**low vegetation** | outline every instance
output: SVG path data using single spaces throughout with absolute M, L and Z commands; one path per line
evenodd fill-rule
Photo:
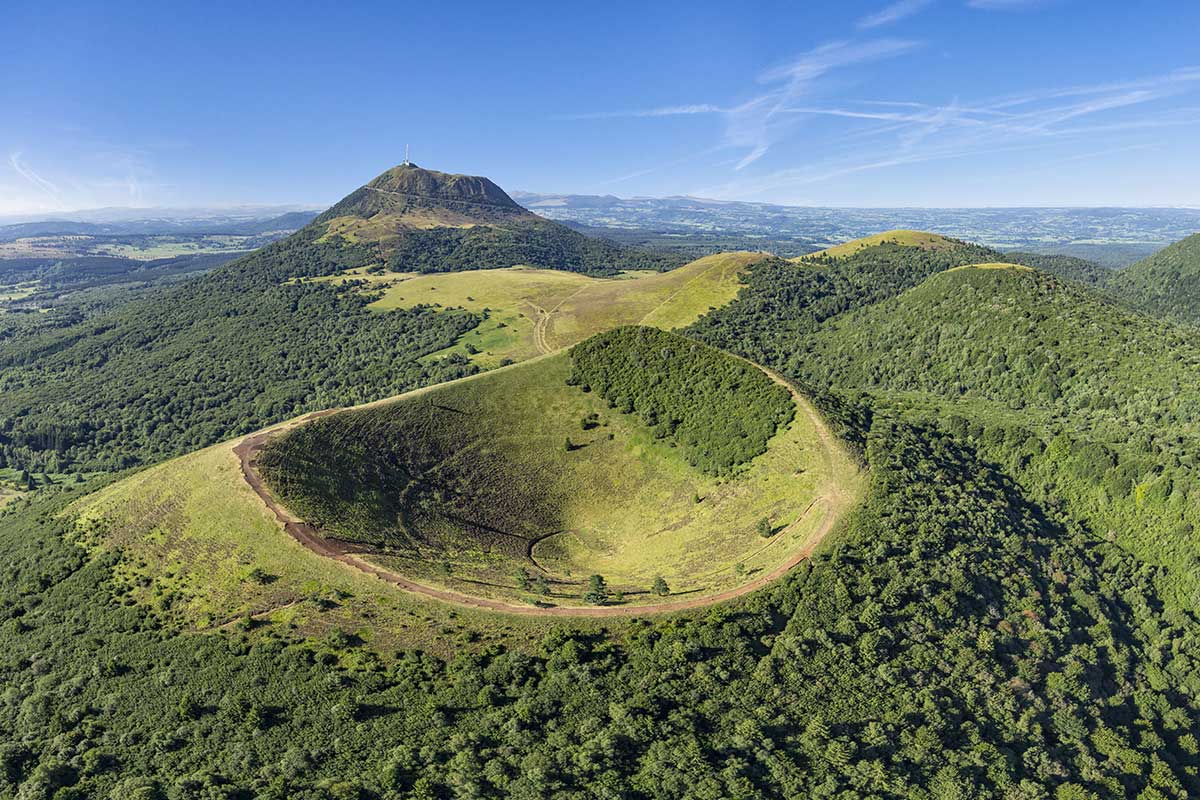
M 713 798 L 878 797 L 995 800 L 1181 799 L 1200 795 L 1198 584 L 1195 372 L 1200 363 L 1192 328 L 1141 315 L 1075 281 L 1009 265 L 994 251 L 966 245 L 926 248 L 890 241 L 798 264 L 763 258 L 747 265 L 739 295 L 689 326 L 688 335 L 799 381 L 866 470 L 861 476 L 800 399 L 762 453 L 716 477 L 689 463 L 688 444 L 654 436 L 632 398 L 667 410 L 688 395 L 615 369 L 629 353 L 580 350 L 609 384 L 565 385 L 577 366 L 566 352 L 299 426 L 263 456 L 280 494 L 375 548 L 371 560 L 436 584 L 534 603 L 603 607 L 669 601 L 751 580 L 800 550 L 835 509 L 859 501 L 828 545 L 763 590 L 701 612 L 597 623 L 525 621 L 419 600 L 304 549 L 285 535 L 243 482 L 228 444 L 190 454 L 92 491 L 73 481 L 43 481 L 2 515 L 0 546 L 0 797 L 263 798 Z M 671 351 L 714 353 L 662 332 L 620 330 L 608 335 L 647 364 Z M 297 253 L 302 275 L 325 277 L 354 266 L 355 243 L 330 241 Z M 268 297 L 349 299 L 352 287 L 320 281 Z M 157 438 L 132 435 L 129 457 L 156 458 Z M 13 420 L 35 412 L 48 395 L 30 395 Z M 270 318 L 239 309 L 238 330 Z M 423 502 L 408 506 L 392 497 L 398 486 Z M 40 357 L 77 347 L 66 335 Z
M 943 250 L 954 249 L 964 246 L 964 242 L 937 234 L 913 230 L 898 229 L 864 237 L 809 254 L 793 258 L 794 262 L 815 261 L 852 256 L 864 250 L 884 245 L 914 248 L 922 250 Z
M 371 296 L 381 293 L 368 307 L 374 309 L 411 308 L 427 304 L 446 309 L 461 309 L 487 317 L 479 327 L 463 335 L 452 348 L 429 355 L 429 359 L 459 354 L 486 369 L 506 360 L 517 361 L 574 344 L 594 334 L 619 325 L 640 324 L 669 329 L 687 326 L 711 309 L 729 303 L 742 287 L 738 277 L 751 265 L 770 257 L 762 253 L 738 252 L 705 257 L 668 272 L 630 272 L 609 280 L 560 271 L 523 268 L 423 275 L 355 272 L 328 279 L 343 285 L 348 284 Z M 470 354 L 466 346 L 474 346 L 479 352 Z
M 535 265 L 608 275 L 630 268 L 678 266 L 682 259 L 649 255 L 593 239 L 493 198 L 478 199 L 469 180 L 441 190 L 424 186 L 425 170 L 403 169 L 410 186 L 385 182 L 372 191 L 364 187 L 298 232 L 193 281 L 153 292 L 93 316 L 61 315 L 50 326 L 0 323 L 0 464 L 39 471 L 112 470 L 154 462 L 313 409 L 358 403 L 479 370 L 461 353 L 434 360 L 425 357 L 448 349 L 482 321 L 478 315 L 416 307 L 378 315 L 365 310 L 372 299 L 349 287 L 306 280 L 385 263 L 403 271 Z M 458 202 L 458 213 L 470 217 L 502 206 L 502 214 L 471 228 L 413 228 L 407 238 L 350 238 L 327 234 L 329 220 L 383 206 L 442 210 L 447 202 Z M 495 227 L 500 219 L 515 220 L 513 229 Z
M 49 472 L 115 470 L 159 460 L 310 410 L 360 402 L 477 370 L 462 360 L 421 363 L 422 356 L 447 348 L 481 319 L 467 312 L 444 313 L 425 306 L 380 315 L 366 310 L 367 297 L 320 283 L 283 283 L 290 272 L 318 274 L 340 270 L 357 256 L 353 249 L 327 245 L 313 249 L 293 237 L 198 279 L 145 296 L 106 314 L 55 329 L 35 331 L 7 342 L 0 354 L 0 465 Z

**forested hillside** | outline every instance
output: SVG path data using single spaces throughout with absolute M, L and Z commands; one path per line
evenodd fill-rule
M 826 320 L 850 310 L 891 297 L 936 272 L 962 265 L 999 260 L 999 253 L 972 244 L 940 249 L 926 249 L 888 243 L 857 250 L 845 257 L 807 256 L 800 265 L 781 260 L 768 260 L 755 265 L 744 278 L 747 285 L 735 302 L 701 319 L 690 329 L 698 338 L 766 365 L 776 365 L 795 352 L 795 339 L 813 331 Z
M 728 474 L 766 449 L 768 439 L 793 418 L 794 410 L 788 391 L 751 365 L 727 355 L 654 328 L 635 326 L 618 328 L 586 340 L 570 350 L 574 370 L 569 382 L 588 392 L 594 390 L 621 413 L 636 413 L 656 436 L 682 446 L 691 465 L 711 474 Z
M 649 254 L 587 237 L 525 211 L 490 181 L 401 166 L 355 192 L 300 231 L 194 281 L 152 293 L 103 314 L 62 314 L 44 322 L 2 326 L 4 349 L 0 353 L 0 466 L 54 473 L 120 469 L 176 455 L 309 410 L 362 402 L 478 370 L 460 355 L 432 363 L 417 360 L 445 348 L 482 319 L 479 315 L 420 306 L 377 313 L 365 308 L 373 297 L 329 284 L 295 280 L 329 275 L 349 268 L 388 265 L 396 269 L 438 271 L 533 264 L 610 276 L 625 268 L 664 268 L 678 265 L 682 258 Z
M 1200 322 L 1200 233 L 1180 241 L 1115 274 L 1110 282 L 1112 289 L 1135 305 L 1149 312 L 1192 323 Z
M 867 408 L 885 409 L 924 423 L 959 418 L 955 431 L 967 435 L 1047 503 L 1063 503 L 1098 536 L 1118 541 L 1140 557 L 1163 568 L 1160 584 L 1175 613 L 1192 613 L 1200 587 L 1200 551 L 1195 542 L 1197 484 L 1193 452 L 1200 404 L 1188 388 L 1200 358 L 1189 329 L 1134 313 L 1099 294 L 1031 269 L 1004 265 L 946 270 L 913 288 L 871 301 L 847 277 L 815 282 L 809 274 L 765 264 L 750 271 L 743 294 L 734 303 L 703 320 L 691 329 L 704 340 L 759 359 L 830 399 L 867 392 Z M 870 255 L 880 269 L 894 256 L 882 249 Z M 813 324 L 814 309 L 832 309 L 823 325 Z M 863 270 L 849 258 L 826 269 Z
M 139 602 L 121 555 L 85 552 L 70 542 L 97 532 L 76 530 L 53 494 L 0 520 L 0 653 L 0 797 L 292 798 L 479 797 L 771 798 L 824 797 L 1031 799 L 1186 798 L 1200 794 L 1200 640 L 1196 623 L 1195 399 L 1188 390 L 1200 357 L 1187 328 L 1137 314 L 1072 281 L 996 262 L 999 255 L 971 245 L 933 251 L 888 244 L 805 265 L 768 258 L 750 265 L 740 297 L 689 328 L 692 336 L 768 365 L 807 387 L 831 423 L 860 452 L 870 480 L 866 498 L 828 547 L 762 592 L 703 612 L 593 626 L 553 623 L 533 646 L 464 620 L 443 629 L 456 655 L 446 660 L 411 649 L 382 653 L 371 645 L 371 624 L 306 637 L 273 615 L 232 621 L 220 634 L 185 631 Z M 351 302 L 324 284 L 284 284 L 274 274 L 270 292 L 296 302 Z M 607 394 L 617 403 L 659 391 L 614 368 Z M 303 272 L 319 275 L 352 258 L 352 247 L 328 244 Z M 274 261 L 209 276 L 249 290 Z M 317 616 L 346 598 L 315 588 L 311 608 Z M 116 341 L 134 355 L 133 334 L 117 326 Z M 264 320 L 246 307 L 233 320 Z M 60 357 L 48 339 L 42 358 Z M 661 352 L 650 340 L 643 362 Z
M 1092 261 L 1068 255 L 1056 254 L 1052 255 L 1023 252 L 1004 252 L 1002 261 L 1033 267 L 1045 272 L 1089 286 L 1104 286 L 1117 271 Z
M 746 602 L 697 615 L 631 623 L 609 635 L 555 624 L 533 649 L 465 645 L 449 662 L 411 651 L 381 658 L 348 631 L 297 641 L 281 626 L 254 622 L 217 635 L 179 634 L 124 598 L 111 559 L 91 560 L 63 539 L 63 522 L 46 509 L 8 518 L 0 534 L 6 557 L 0 582 L 0 671 L 6 690 L 0 701 L 0 792 L 22 796 L 220 798 L 483 797 L 772 798 L 832 796 L 1022 798 L 1183 798 L 1199 792 L 1195 694 L 1200 685 L 1194 628 L 1164 618 L 1151 571 L 1051 507 L 1037 504 L 972 447 L 934 430 L 879 417 L 862 436 L 872 475 L 870 498 L 834 548 Z
M 313 243 L 311 234 L 298 234 L 198 279 L 147 295 L 112 312 L 75 324 L 10 339 L 0 354 L 0 453 L 5 465 L 42 472 L 111 470 L 156 461 L 310 410 L 363 401 L 475 369 L 464 363 L 420 364 L 418 358 L 446 347 L 480 321 L 478 315 L 422 307 L 379 314 L 366 309 L 369 298 L 327 284 L 286 282 L 289 277 L 322 275 L 361 263 L 362 255 L 353 247 Z

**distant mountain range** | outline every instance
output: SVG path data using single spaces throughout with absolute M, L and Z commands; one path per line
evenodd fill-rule
M 1200 230 L 1200 208 L 844 208 L 789 206 L 676 196 L 660 198 L 516 192 L 502 193 L 485 199 L 562 223 L 583 232 L 602 235 L 620 242 L 703 254 L 731 249 L 765 249 L 788 257 L 822 249 L 889 229 L 933 230 L 1000 249 L 1077 256 L 1111 268 L 1126 266 Z M 0 217 L 0 242 L 51 235 L 120 236 L 145 235 L 252 235 L 298 230 L 321 212 L 296 206 L 247 206 L 231 208 L 111 208 L 18 217 Z M 450 220 L 462 204 L 444 208 L 435 228 Z M 376 207 L 387 195 L 364 187 L 359 193 L 373 194 Z M 477 212 L 484 206 L 470 205 Z
M 680 235 L 715 234 L 761 237 L 770 240 L 782 240 L 816 250 L 891 229 L 936 230 L 948 236 L 966 239 L 996 248 L 1071 255 L 1095 261 L 1109 267 L 1125 266 L 1200 230 L 1200 208 L 842 208 L 789 206 L 683 197 L 647 198 L 514 192 L 513 197 L 524 206 L 551 219 L 596 228 L 646 231 Z
M 144 210 L 145 213 L 164 215 L 124 220 L 117 219 L 97 220 L 53 218 L 4 224 L 0 224 L 0 242 L 17 240 L 28 237 L 72 235 L 95 236 L 193 235 L 252 235 L 295 230 L 309 223 L 319 213 L 315 211 L 291 211 L 263 216 L 251 216 L 215 211 L 212 216 L 171 216 L 169 210 Z

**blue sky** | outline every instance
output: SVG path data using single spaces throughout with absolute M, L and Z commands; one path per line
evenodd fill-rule
M 1200 3 L 1190 0 L 864 0 L 851 2 L 355 3 L 108 2 L 15 3 L 0 26 L 0 215 L 109 206 L 179 206 L 272 203 L 328 204 L 402 159 L 406 142 L 421 166 L 490 176 L 507 189 L 622 195 L 692 195 L 808 206 L 1200 205 Z

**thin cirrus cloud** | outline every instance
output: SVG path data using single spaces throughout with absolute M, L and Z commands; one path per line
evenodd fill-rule
M 760 159 L 775 144 L 787 136 L 798 120 L 796 115 L 789 113 L 789 106 L 819 91 L 822 79 L 839 69 L 899 56 L 918 48 L 922 43 L 903 39 L 884 38 L 864 42 L 840 41 L 825 44 L 760 74 L 756 81 L 767 88 L 749 99 L 734 105 L 703 103 L 666 106 L 641 110 L 603 111 L 572 115 L 566 119 L 587 120 L 622 118 L 655 118 L 700 115 L 719 115 L 725 118 L 724 146 L 742 150 L 743 154 L 736 162 L 735 169 L 740 170 Z
M 971 8 L 982 10 L 1011 11 L 1016 11 L 1030 9 L 1047 4 L 1047 0 L 967 0 L 966 5 Z
M 32 210 L 55 212 L 102 206 L 142 206 L 159 197 L 168 185 L 153 181 L 154 172 L 144 154 L 96 141 L 77 146 L 75 155 L 69 166 L 61 164 L 51 173 L 39 165 L 35 156 L 28 156 L 22 147 L 10 151 L 7 161 L 13 183 L 0 186 L 0 214 Z M 4 179 L 4 171 L 0 165 L 0 179 Z
M 9 159 L 10 166 L 17 174 L 31 185 L 57 204 L 61 204 L 59 188 L 51 181 L 43 177 L 24 161 L 22 152 L 17 151 L 10 154 Z
M 1200 108 L 1185 107 L 1159 111 L 1152 117 L 1130 118 L 1120 112 L 1150 103 L 1200 93 L 1200 69 L 1189 67 L 1138 80 L 1059 88 L 968 103 L 953 102 L 942 105 L 916 102 L 866 100 L 834 106 L 794 105 L 780 113 L 833 118 L 851 126 L 838 137 L 839 146 L 799 167 L 793 167 L 693 190 L 695 194 L 735 199 L 787 192 L 792 188 L 824 183 L 853 174 L 917 164 L 1042 149 L 1051 154 L 1065 144 L 1084 146 L 1103 134 L 1136 135 L 1141 131 L 1174 127 L 1200 127 Z M 1114 142 L 1111 147 L 1056 159 L 1056 164 L 1148 149 L 1153 142 Z
M 918 13 L 932 4 L 933 0 L 898 0 L 877 12 L 864 17 L 858 21 L 857 26 L 859 30 L 867 30 L 892 24 Z

